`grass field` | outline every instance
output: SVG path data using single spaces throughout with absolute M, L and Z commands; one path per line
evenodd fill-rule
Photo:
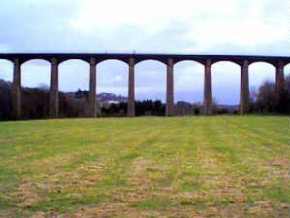
M 116 119 L 85 119 L 9 122 L 0 122 L 0 217 L 152 217 L 286 217 L 290 217 L 290 121 L 289 117 L 227 116 L 215 117 L 152 118 Z

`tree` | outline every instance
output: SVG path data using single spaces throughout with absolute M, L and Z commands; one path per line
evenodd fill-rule
M 253 107 L 255 112 L 270 113 L 290 114 L 290 76 L 289 76 L 285 78 L 285 85 L 284 89 L 277 93 L 275 88 L 275 84 L 272 82 L 266 81 L 259 89 L 258 93 L 256 94 L 256 98 L 254 104 L 253 102 Z

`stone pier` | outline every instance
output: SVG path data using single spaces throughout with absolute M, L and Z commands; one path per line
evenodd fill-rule
M 96 109 L 97 105 L 96 104 L 96 65 L 97 63 L 95 58 L 91 58 L 90 61 L 90 69 L 89 86 L 89 117 L 96 117 L 97 110 Z
M 283 91 L 284 87 L 284 63 L 281 61 L 280 60 L 276 66 L 275 65 L 276 69 L 275 80 L 276 90 L 277 94 L 279 94 Z
M 249 62 L 246 60 L 245 60 L 242 65 L 241 68 L 241 82 L 240 99 L 240 113 L 242 114 L 246 114 L 249 110 L 249 75 Z
M 209 115 L 213 114 L 212 113 L 212 90 L 211 73 L 211 69 L 212 63 L 210 59 L 206 61 L 205 68 L 204 86 L 204 114 Z
M 173 59 L 169 58 L 167 62 L 167 76 L 166 101 L 166 116 L 173 116 L 174 114 L 174 63 Z
M 127 115 L 129 117 L 134 117 L 135 115 L 135 60 L 134 58 L 130 58 L 129 61 L 129 65 L 128 82 L 128 90 Z
M 58 83 L 58 62 L 56 58 L 52 58 L 51 61 L 51 72 L 50 91 L 50 99 L 49 106 L 50 104 L 49 113 L 50 118 L 56 118 L 58 117 L 59 109 L 59 102 Z
M 13 76 L 12 93 L 12 105 L 13 115 L 14 119 L 20 119 L 21 117 L 21 65 L 19 59 L 15 59 L 14 62 Z

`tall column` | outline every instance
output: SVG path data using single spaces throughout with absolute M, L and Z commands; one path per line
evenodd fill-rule
M 130 117 L 134 117 L 135 115 L 135 60 L 134 58 L 130 58 L 129 61 L 129 67 L 128 84 L 128 97 L 127 116 Z
M 277 65 L 276 66 L 276 77 L 275 81 L 276 89 L 276 93 L 278 94 L 282 92 L 284 88 L 284 65 L 282 61 L 279 61 Z
M 173 116 L 174 114 L 174 62 L 172 58 L 168 59 L 167 68 L 167 81 L 166 98 L 166 116 Z
M 89 91 L 89 116 L 92 117 L 96 117 L 96 83 L 96 60 L 95 58 L 91 58 L 90 61 L 90 74 Z
M 204 87 L 204 112 L 207 116 L 208 115 L 212 114 L 212 90 L 211 73 L 211 67 L 212 63 L 211 60 L 207 60 L 205 66 L 205 70 Z
M 249 110 L 249 80 L 248 76 L 249 72 L 249 62 L 246 60 L 245 60 L 242 65 L 241 68 L 241 82 L 240 99 L 240 113 L 242 114 L 246 114 Z
M 16 119 L 20 119 L 21 117 L 21 65 L 19 59 L 15 59 L 14 61 L 14 65 L 13 80 L 12 91 L 13 113 L 13 118 Z
M 58 62 L 56 58 L 52 58 L 51 63 L 51 72 L 50 91 L 50 103 L 49 114 L 50 118 L 56 118 L 58 117 L 59 107 L 59 102 L 58 83 Z

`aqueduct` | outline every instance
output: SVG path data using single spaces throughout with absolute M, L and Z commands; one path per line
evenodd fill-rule
M 257 56 L 235 55 L 199 55 L 177 54 L 158 54 L 102 53 L 14 53 L 1 53 L 0 59 L 5 59 L 13 62 L 13 83 L 12 87 L 13 109 L 14 118 L 18 120 L 21 116 L 21 65 L 28 61 L 36 59 L 42 59 L 50 62 L 51 66 L 50 93 L 49 114 L 50 118 L 58 118 L 59 102 L 58 98 L 59 86 L 58 65 L 63 62 L 72 59 L 79 59 L 88 63 L 90 67 L 89 90 L 89 109 L 91 118 L 96 116 L 96 79 L 97 81 L 96 68 L 97 64 L 107 60 L 115 59 L 128 64 L 128 107 L 127 112 L 129 117 L 135 116 L 135 65 L 140 62 L 147 60 L 155 60 L 164 63 L 167 67 L 166 92 L 166 115 L 170 116 L 174 115 L 174 65 L 179 62 L 184 61 L 194 61 L 204 65 L 204 114 L 212 114 L 212 85 L 211 72 L 213 64 L 222 61 L 229 61 L 238 64 L 241 68 L 240 105 L 240 113 L 244 114 L 248 112 L 249 104 L 249 66 L 254 63 L 259 62 L 265 62 L 274 66 L 276 70 L 275 78 L 276 92 L 279 93 L 284 87 L 284 67 L 290 63 L 290 57 L 274 56 Z

